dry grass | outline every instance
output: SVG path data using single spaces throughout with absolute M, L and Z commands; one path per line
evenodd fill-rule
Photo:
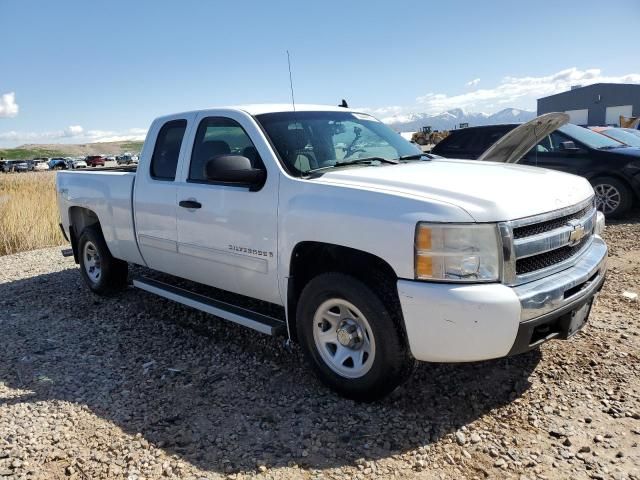
M 60 245 L 65 242 L 58 225 L 59 221 L 55 187 L 55 172 L 32 172 L 28 173 L 0 174 L 0 256 L 50 246 Z

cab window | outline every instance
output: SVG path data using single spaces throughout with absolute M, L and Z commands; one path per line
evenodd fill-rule
M 239 123 L 229 118 L 223 117 L 208 117 L 201 121 L 197 131 L 191 158 L 188 180 L 195 182 L 207 182 L 205 170 L 207 162 L 216 156 L 232 154 L 247 157 L 254 168 L 262 168 L 262 161 L 251 139 Z
M 151 175 L 154 179 L 171 181 L 175 179 L 179 155 L 187 124 L 187 120 L 172 120 L 163 125 L 158 134 L 151 161 L 150 170 Z

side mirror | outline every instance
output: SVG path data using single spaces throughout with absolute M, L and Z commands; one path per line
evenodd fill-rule
M 216 182 L 235 184 L 252 187 L 256 187 L 262 184 L 266 177 L 266 172 L 262 169 L 253 168 L 249 159 L 243 156 L 237 155 L 219 155 L 209 160 L 205 166 L 205 175 L 208 180 Z
M 573 141 L 564 141 L 559 144 L 560 150 L 570 152 L 575 152 L 579 150 Z

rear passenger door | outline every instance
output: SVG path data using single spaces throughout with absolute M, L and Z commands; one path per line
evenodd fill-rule
M 180 159 L 184 152 L 184 139 L 193 116 L 184 115 L 155 122 L 148 135 L 149 139 L 155 138 L 155 142 L 146 142 L 142 154 L 143 160 L 137 170 L 133 197 L 136 234 L 141 254 L 148 266 L 154 269 L 173 274 L 176 270 L 177 258 L 177 238 L 176 217 L 177 203 L 176 176 Z
M 183 166 L 177 190 L 177 203 L 183 202 L 184 207 L 177 208 L 178 251 L 181 258 L 177 267 L 179 276 L 198 282 L 274 303 L 281 303 L 277 277 L 277 216 L 279 176 L 277 171 L 267 172 L 266 182 L 255 191 L 244 186 L 209 181 L 204 173 L 207 160 L 220 155 L 232 154 L 248 157 L 254 168 L 265 168 L 262 159 L 269 155 L 268 146 L 252 120 L 248 116 L 235 111 L 211 111 L 199 114 L 194 125 L 195 134 Z

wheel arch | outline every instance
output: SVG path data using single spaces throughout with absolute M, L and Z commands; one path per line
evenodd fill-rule
M 297 341 L 296 324 L 297 320 L 296 313 L 298 300 L 303 289 L 311 279 L 323 273 L 336 272 L 350 275 L 361 281 L 376 294 L 381 296 L 381 300 L 390 307 L 389 312 L 401 329 L 405 342 L 407 339 L 397 289 L 398 276 L 390 264 L 380 257 L 365 251 L 349 247 L 328 243 L 312 241 L 302 241 L 295 245 L 291 255 L 287 288 L 287 320 L 289 335 L 292 340 Z
M 69 226 L 70 240 L 72 247 L 75 262 L 79 264 L 79 257 L 78 242 L 81 234 L 84 229 L 89 226 L 97 225 L 98 229 L 101 231 L 100 221 L 97 214 L 92 210 L 85 207 L 73 206 L 69 208 Z

